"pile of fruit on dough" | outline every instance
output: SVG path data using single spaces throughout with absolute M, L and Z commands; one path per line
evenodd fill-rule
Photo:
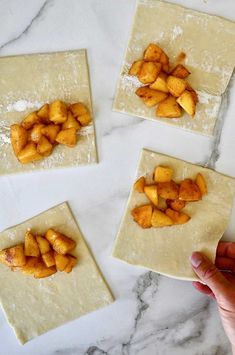
M 181 64 L 179 64 L 170 71 L 169 59 L 165 52 L 160 47 L 152 43 L 145 50 L 143 59 L 135 61 L 132 65 L 129 71 L 129 75 L 133 75 L 137 77 L 141 83 L 147 85 L 137 89 L 136 94 L 141 98 L 145 105 L 152 107 L 159 104 L 156 110 L 156 117 L 175 118 L 181 117 L 183 113 L 182 108 L 192 117 L 195 115 L 196 105 L 198 102 L 198 97 L 196 92 L 185 79 L 190 75 L 189 70 Z
M 11 125 L 10 130 L 11 143 L 15 154 L 19 161 L 23 164 L 29 163 L 43 159 L 51 154 L 56 144 L 62 144 L 73 148 L 77 142 L 77 132 L 84 126 L 88 125 L 91 121 L 91 116 L 86 106 L 81 102 L 68 105 L 58 99 L 50 104 L 46 103 L 37 111 L 31 112 L 22 120 L 21 124 L 15 124 Z
M 134 190 L 140 193 L 144 193 L 151 202 L 151 203 L 134 208 L 131 213 L 134 219 L 142 228 L 161 227 L 183 224 L 190 220 L 190 216 L 183 212 L 182 211 L 187 202 L 200 201 L 203 195 L 207 193 L 207 186 L 204 178 L 202 174 L 198 173 L 195 180 L 189 179 L 185 179 L 179 183 L 172 180 L 174 170 L 169 167 L 158 166 L 155 170 L 154 175 L 154 183 L 147 185 L 144 177 L 140 177 L 134 184 Z
M 24 274 L 33 276 L 35 278 L 44 278 L 50 276 L 58 271 L 63 271 L 67 273 L 70 273 L 77 262 L 77 258 L 74 256 L 67 253 L 71 252 L 76 247 L 76 243 L 70 238 L 52 229 L 46 231 L 45 237 L 37 235 L 34 236 L 30 231 L 26 231 L 24 244 L 20 244 L 0 251 L 0 262 L 10 267 L 14 271 L 20 270 Z

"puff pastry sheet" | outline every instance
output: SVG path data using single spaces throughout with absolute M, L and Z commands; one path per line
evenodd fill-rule
M 218 117 L 222 96 L 226 89 L 234 69 L 235 57 L 235 23 L 222 18 L 199 12 L 173 4 L 156 0 L 138 0 L 133 25 L 118 84 L 113 107 L 115 111 L 162 122 L 209 136 L 213 135 L 215 124 Z M 165 50 L 169 57 L 172 65 L 176 64 L 176 59 L 180 52 L 186 53 L 186 65 L 192 73 L 189 78 L 189 82 L 199 94 L 199 102 L 194 120 L 185 113 L 181 119 L 165 119 L 156 117 L 154 108 L 147 107 L 135 94 L 136 88 L 142 85 L 136 78 L 128 75 L 128 70 L 134 61 L 143 57 L 143 51 L 152 42 L 157 43 Z
M 19 271 L 13 272 L 6 266 L 0 263 L 0 301 L 9 323 L 13 328 L 17 337 L 21 343 L 25 343 L 31 339 L 65 323 L 109 304 L 113 301 L 113 297 L 92 256 L 83 238 L 67 204 L 63 203 L 26 221 L 16 226 L 10 228 L 0 233 L 0 250 L 15 245 L 24 241 L 24 235 L 28 228 L 36 233 L 41 234 L 45 233 L 49 227 L 55 228 L 61 232 L 71 237 L 76 241 L 77 245 L 73 254 L 77 256 L 78 262 L 71 273 L 67 274 L 62 272 L 58 272 L 50 277 L 42 279 L 35 279 L 29 276 L 23 274 Z
M 126 262 L 135 265 L 141 266 L 159 273 L 175 278 L 185 280 L 197 280 L 197 277 L 193 271 L 189 262 L 189 257 L 193 251 L 200 251 L 204 253 L 214 262 L 217 245 L 228 225 L 233 203 L 235 191 L 235 179 L 223 175 L 206 168 L 195 165 L 167 156 L 146 150 L 142 151 L 137 173 L 137 178 L 144 175 L 150 184 L 154 168 L 159 165 L 170 166 L 174 171 L 174 181 L 180 181 L 185 178 L 194 178 L 198 172 L 202 173 L 206 180 L 208 188 L 208 194 L 204 196 L 201 201 L 188 203 L 183 210 L 191 216 L 191 220 L 185 224 L 168 227 L 143 229 L 134 221 L 131 215 L 131 211 L 134 207 L 150 202 L 144 194 L 131 190 L 125 213 L 116 240 L 113 252 L 113 256 Z
M 75 148 L 69 148 L 62 145 L 56 146 L 51 155 L 43 160 L 37 162 L 24 165 L 19 162 L 13 152 L 10 141 L 10 125 L 21 121 L 26 114 L 37 109 L 46 102 L 51 102 L 56 99 L 60 99 L 66 102 L 71 103 L 80 101 L 87 105 L 92 113 L 88 66 L 86 54 L 86 50 L 78 50 L 74 51 L 39 54 L 25 55 L 0 58 L 0 175 L 40 170 L 75 166 L 96 163 L 97 159 L 94 124 L 92 121 L 89 126 L 82 128 L 78 135 L 78 142 Z

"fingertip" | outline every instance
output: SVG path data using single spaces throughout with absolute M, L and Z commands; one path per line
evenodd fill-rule
M 221 293 L 225 292 L 227 287 L 228 287 L 228 282 L 224 276 L 222 274 L 210 260 L 205 256 L 198 252 L 194 252 L 191 257 L 193 269 L 201 281 L 209 287 L 211 291 L 209 291 L 214 293 L 216 297 Z M 195 287 L 199 290 L 202 290 L 203 288 L 197 284 Z
M 194 268 L 198 268 L 200 266 L 204 259 L 203 255 L 201 253 L 196 251 L 197 252 L 193 252 L 189 259 L 191 263 L 191 264 Z

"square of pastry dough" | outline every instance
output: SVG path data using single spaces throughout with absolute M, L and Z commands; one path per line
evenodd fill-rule
M 82 236 L 70 210 L 67 204 L 63 203 L 40 214 L 20 224 L 10 228 L 0 233 L 0 250 L 23 242 L 25 233 L 29 228 L 36 233 L 41 234 L 45 233 L 50 227 L 54 228 L 72 238 L 78 244 L 72 254 L 78 258 L 78 262 L 71 273 L 67 274 L 62 272 L 58 272 L 52 276 L 42 279 L 34 279 L 33 277 L 25 275 L 19 271 L 14 272 L 7 266 L 0 264 L 0 301 L 9 323 L 13 328 L 17 337 L 22 344 L 35 337 L 76 318 L 105 306 L 113 302 L 113 297 L 90 252 Z
M 62 52 L 4 57 L 0 58 L 0 148 L 1 152 L 0 157 L 0 175 L 31 171 L 75 166 L 96 163 L 97 159 L 94 124 L 93 121 L 87 126 L 82 128 L 78 133 L 78 142 L 74 148 L 69 148 L 60 144 L 56 146 L 51 155 L 42 160 L 28 164 L 21 164 L 14 155 L 10 140 L 10 125 L 19 122 L 30 112 L 36 110 L 45 103 L 49 103 L 54 100 L 59 99 L 68 103 L 81 102 L 87 106 L 92 114 L 92 108 L 87 58 L 85 49 L 81 50 Z
M 173 178 L 176 182 L 181 181 L 186 178 L 195 178 L 197 173 L 202 173 L 207 183 L 208 192 L 200 201 L 187 203 L 183 211 L 187 213 L 191 218 L 187 223 L 180 225 L 175 225 L 167 227 L 143 229 L 134 221 L 131 212 L 133 208 L 150 202 L 144 193 L 139 193 L 132 188 L 130 194 L 126 209 L 115 243 L 113 254 L 114 257 L 131 264 L 141 266 L 153 271 L 175 278 L 186 280 L 197 280 L 197 277 L 193 271 L 189 262 L 189 257 L 193 251 L 201 251 L 214 262 L 217 245 L 220 239 L 227 228 L 232 208 L 235 191 L 235 180 L 206 168 L 188 163 L 178 159 L 163 155 L 147 150 L 143 150 L 141 156 L 136 177 L 145 176 L 148 184 L 152 181 L 152 178 L 155 167 L 159 165 L 168 166 L 173 169 L 174 173 Z
M 163 1 L 153 0 L 138 0 L 133 25 L 118 84 L 113 107 L 115 111 L 162 122 L 210 136 L 213 134 L 221 103 L 222 95 L 226 89 L 233 72 L 235 60 L 235 23 L 222 18 L 199 12 Z M 166 53 L 170 57 L 170 62 L 173 67 L 180 52 L 186 53 L 185 65 L 191 72 L 188 81 L 197 92 L 199 97 L 199 102 L 196 109 L 196 114 L 193 119 L 186 114 L 177 119 L 161 118 L 155 116 L 156 108 L 147 107 L 135 93 L 136 89 L 142 85 L 136 77 L 127 74 L 133 62 L 143 57 L 143 52 L 150 43 L 157 43 Z

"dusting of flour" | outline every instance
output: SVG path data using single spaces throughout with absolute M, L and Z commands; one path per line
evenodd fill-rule
M 32 102 L 25 100 L 19 100 L 15 102 L 8 105 L 6 109 L 7 109 L 7 112 L 17 111 L 18 112 L 22 112 L 27 110 L 28 109 L 36 108 L 36 109 L 40 108 L 41 105 L 42 107 L 42 103 L 37 101 Z
M 172 40 L 174 40 L 183 33 L 183 29 L 179 26 L 174 26 L 172 32 Z

